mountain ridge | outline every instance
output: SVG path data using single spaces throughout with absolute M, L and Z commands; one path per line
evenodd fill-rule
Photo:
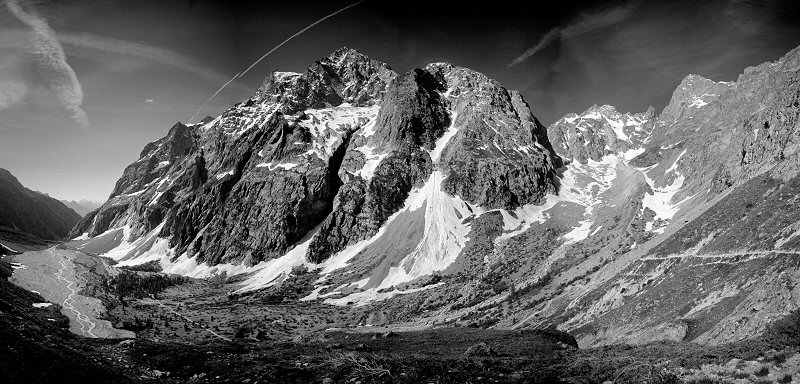
M 79 215 L 59 201 L 43 193 L 31 190 L 25 187 L 7 170 L 0 168 L 0 226 L 30 234 L 45 240 L 60 240 L 66 237 L 72 227 L 81 219 Z

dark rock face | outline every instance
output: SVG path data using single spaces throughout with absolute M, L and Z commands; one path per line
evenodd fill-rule
M 373 237 L 392 214 L 403 208 L 412 189 L 422 187 L 436 169 L 448 177 L 440 188 L 479 206 L 511 208 L 541 201 L 545 193 L 555 192 L 554 171 L 559 161 L 543 129 L 521 97 L 481 74 L 447 64 L 434 64 L 398 76 L 386 65 L 345 47 L 309 67 L 304 74 L 273 72 L 253 97 L 218 116 L 193 125 L 175 124 L 168 136 L 148 145 L 137 162 L 126 168 L 109 201 L 75 229 L 95 235 L 112 228 L 129 227 L 130 241 L 152 233 L 169 239 L 176 255 L 197 256 L 197 262 L 253 264 L 279 257 L 308 238 L 306 258 L 317 264 L 356 242 Z
M 123 177 L 118 180 L 111 194 L 110 199 L 123 193 L 133 193 L 142 189 L 149 183 L 168 173 L 172 165 L 197 149 L 196 140 L 192 129 L 181 123 L 176 123 L 170 130 L 167 136 L 159 140 L 147 144 L 140 155 L 140 160 L 128 166 L 123 173 Z
M 559 166 L 561 161 L 554 151 L 546 135 L 546 130 L 532 114 L 528 106 L 517 92 L 509 92 L 498 83 L 482 74 L 463 68 L 434 64 L 427 67 L 438 73 L 445 79 L 450 90 L 452 109 L 457 130 L 441 153 L 440 167 L 447 176 L 442 185 L 443 191 L 461 197 L 470 203 L 489 208 L 513 209 L 525 204 L 540 203 L 546 194 L 555 192 L 555 168 Z
M 462 196 L 466 200 L 485 207 L 512 209 L 527 203 L 541 203 L 545 193 L 556 192 L 552 180 L 554 173 L 552 169 L 547 172 L 539 172 L 544 162 L 539 164 L 533 163 L 519 165 L 512 162 L 500 161 L 493 159 L 479 159 L 475 162 L 465 161 L 457 168 L 453 170 L 443 184 L 444 191 L 455 195 Z M 529 186 L 535 183 L 546 187 L 539 189 L 530 189 Z
M 42 193 L 25 188 L 9 171 L 0 168 L 0 226 L 18 230 L 46 240 L 59 240 L 65 238 L 72 227 L 80 220 L 80 216 L 61 202 Z
M 428 149 L 433 149 L 434 141 L 442 135 L 450 122 L 445 99 L 440 93 L 446 91 L 443 81 L 427 71 L 420 69 L 415 69 L 408 73 L 397 77 L 391 85 L 381 106 L 376 125 L 377 133 L 371 137 L 370 141 L 379 147 L 393 149 L 422 147 Z
M 310 243 L 308 256 L 311 262 L 320 262 L 349 245 L 368 238 L 376 233 L 389 216 L 402 207 L 412 187 L 420 187 L 432 170 L 432 165 L 428 153 L 418 150 L 411 153 L 403 152 L 394 152 L 383 160 L 370 181 L 366 182 L 361 177 L 356 177 L 342 188 L 334 201 L 334 210 L 323 223 L 318 234 Z

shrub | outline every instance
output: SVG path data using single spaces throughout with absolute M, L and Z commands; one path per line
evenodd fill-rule
M 760 377 L 767 376 L 769 373 L 769 367 L 765 366 L 762 366 L 761 368 L 757 370 L 754 374 L 757 376 L 762 376 Z
M 296 276 L 300 276 L 304 275 L 308 273 L 308 269 L 306 265 L 298 265 L 294 267 L 293 267 L 291 271 L 291 274 Z
M 173 285 L 179 285 L 189 281 L 187 277 L 176 275 L 150 274 L 143 275 L 133 272 L 123 270 L 120 274 L 111 279 L 108 283 L 112 287 L 120 299 L 126 296 L 132 296 L 138 298 L 142 298 L 150 295 L 154 295 Z
M 206 280 L 210 283 L 213 288 L 220 288 L 226 284 L 228 279 L 227 271 L 223 271 L 220 273 L 215 272 L 213 275 L 209 276 Z
M 774 322 L 768 326 L 764 334 L 766 338 L 778 346 L 796 346 L 800 345 L 800 310 L 793 310 L 789 315 Z
M 749 377 L 751 375 L 746 372 L 740 371 L 739 372 L 735 372 L 733 375 L 734 378 L 739 379 L 744 379 Z

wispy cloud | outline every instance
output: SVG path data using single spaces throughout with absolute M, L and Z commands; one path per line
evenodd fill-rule
M 536 53 L 545 48 L 556 41 L 568 39 L 579 36 L 592 31 L 619 23 L 628 18 L 632 12 L 635 5 L 634 1 L 623 5 L 597 11 L 582 13 L 567 25 L 553 28 L 548 31 L 541 37 L 537 43 L 528 49 L 508 64 L 509 68 L 519 64 L 528 59 Z
M 83 100 L 83 93 L 81 85 L 74 70 L 67 62 L 63 48 L 57 39 L 54 31 L 43 18 L 39 17 L 35 12 L 25 10 L 14 0 L 6 0 L 6 4 L 11 14 L 31 29 L 31 33 L 27 47 L 29 53 L 33 58 L 37 67 L 48 71 L 49 86 L 63 106 L 72 113 L 72 117 L 82 128 L 88 128 L 90 124 L 87 115 L 82 108 Z
M 0 81 L 0 109 L 5 109 L 21 101 L 28 92 L 27 86 L 21 82 L 10 80 L 5 81 Z
M 76 57 L 104 63 L 109 63 L 111 58 L 119 56 L 126 56 L 146 62 L 161 64 L 189 72 L 210 83 L 217 84 L 223 83 L 229 80 L 229 76 L 212 68 L 200 61 L 172 50 L 148 44 L 107 37 L 93 34 L 60 32 L 57 37 L 65 52 L 70 57 Z M 4 29 L 0 35 L 0 48 L 18 48 L 25 42 L 28 31 L 20 29 Z M 231 85 L 239 91 L 246 93 L 252 92 L 253 88 L 235 81 Z
M 166 65 L 192 73 L 212 83 L 221 83 L 228 80 L 228 76 L 211 68 L 199 61 L 171 50 L 146 44 L 90 34 L 74 34 L 64 33 L 57 38 L 63 44 L 70 55 L 94 59 L 98 58 L 98 53 L 111 53 L 131 56 Z M 250 88 L 242 85 L 243 90 L 252 91 Z

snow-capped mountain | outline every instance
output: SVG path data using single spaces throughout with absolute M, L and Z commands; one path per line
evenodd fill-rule
M 299 264 L 322 272 L 327 296 L 355 283 L 371 295 L 427 277 L 452 265 L 466 245 L 473 218 L 490 209 L 512 210 L 543 203 L 546 194 L 556 192 L 555 170 L 559 162 L 547 138 L 545 128 L 535 119 L 520 95 L 469 69 L 438 62 L 398 76 L 388 66 L 345 47 L 313 65 L 303 74 L 274 72 L 252 98 L 215 118 L 193 125 L 175 124 L 167 137 L 146 146 L 139 160 L 127 168 L 107 203 L 77 226 L 74 235 L 102 239 L 87 243 L 86 247 L 131 265 L 158 259 L 166 271 L 205 276 L 216 271 L 256 272 L 241 290 L 257 289 L 280 281 Z M 515 224 L 522 225 L 526 218 L 515 218 Z
M 747 69 L 735 82 L 717 82 L 694 75 L 684 78 L 663 112 L 621 113 L 611 106 L 594 106 L 580 114 L 568 114 L 545 130 L 519 95 L 476 71 L 439 62 L 402 74 L 351 49 L 342 48 L 300 73 L 274 72 L 253 97 L 218 116 L 193 125 L 176 124 L 165 137 L 146 146 L 139 159 L 125 170 L 108 202 L 73 229 L 83 251 L 107 255 L 128 266 L 157 260 L 164 271 L 205 278 L 215 273 L 243 274 L 236 294 L 246 294 L 297 279 L 299 269 L 315 275 L 300 300 L 369 308 L 368 324 L 458 324 L 518 328 L 555 326 L 576 336 L 582 345 L 674 339 L 716 343 L 759 333 L 769 321 L 797 308 L 794 280 L 800 272 L 795 256 L 799 218 L 793 204 L 797 189 L 800 48 L 774 62 Z
M 570 260 L 555 268 L 547 266 L 551 281 L 531 299 L 535 305 L 501 321 L 499 326 L 534 327 L 552 324 L 577 336 L 583 345 L 591 345 L 673 339 L 715 344 L 745 338 L 763 331 L 766 324 L 798 307 L 798 303 L 788 298 L 798 293 L 792 281 L 800 272 L 796 262 L 795 231 L 799 218 L 791 200 L 797 184 L 796 136 L 798 132 L 800 47 L 776 61 L 749 68 L 734 82 L 715 82 L 696 75 L 687 76 L 675 91 L 667 108 L 647 123 L 652 127 L 636 148 L 608 146 L 601 162 L 596 156 L 566 172 L 581 178 L 604 171 L 611 160 L 617 166 L 608 190 L 590 184 L 601 200 L 582 223 L 593 234 L 569 249 L 566 254 L 583 254 L 589 257 Z M 582 159 L 575 147 L 594 140 L 565 132 L 581 131 L 570 122 L 581 123 L 575 115 L 569 115 L 549 129 L 549 135 L 568 138 L 555 148 L 566 157 Z M 550 258 L 569 259 L 553 251 Z M 624 152 L 633 150 L 638 156 L 631 158 Z
M 594 105 L 581 114 L 571 113 L 558 120 L 548 129 L 548 133 L 554 146 L 561 155 L 568 159 L 572 159 L 583 164 L 589 159 L 600 161 L 606 154 L 620 154 L 624 153 L 631 158 L 637 155 L 636 150 L 644 147 L 653 131 L 655 120 L 655 113 L 652 107 L 645 112 L 636 114 L 620 113 L 612 106 L 606 105 L 600 106 Z

